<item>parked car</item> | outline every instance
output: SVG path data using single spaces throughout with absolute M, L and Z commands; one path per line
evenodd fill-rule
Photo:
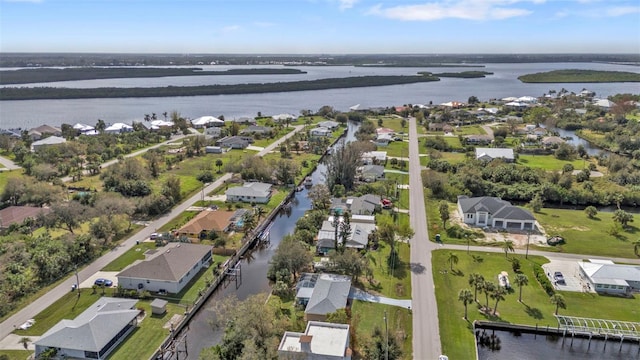
M 557 284 L 565 284 L 565 280 L 562 273 L 558 271 L 556 272 L 554 272 L 554 280 L 555 280 Z
M 113 283 L 111 280 L 102 278 L 99 278 L 95 280 L 94 284 L 97 286 L 102 286 L 109 287 L 113 285 Z

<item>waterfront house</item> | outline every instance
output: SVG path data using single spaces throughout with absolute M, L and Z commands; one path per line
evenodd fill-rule
M 212 246 L 186 243 L 170 243 L 163 247 L 152 250 L 148 250 L 146 259 L 137 261 L 117 274 L 118 285 L 125 289 L 129 289 L 141 291 L 145 290 L 153 292 L 163 292 L 175 294 L 179 293 L 200 270 L 209 266 L 212 259 Z
M 482 161 L 487 162 L 491 161 L 495 159 L 501 159 L 507 162 L 513 162 L 515 159 L 513 149 L 509 148 L 475 148 L 476 155 L 476 159 Z
M 550 136 L 542 138 L 541 143 L 544 146 L 548 148 L 554 148 L 565 142 L 566 141 L 557 136 Z
M 199 128 L 206 127 L 204 128 L 213 127 L 220 127 L 224 126 L 225 122 L 222 120 L 213 116 L 203 116 L 198 118 L 191 121 L 193 127 L 195 128 Z
M 193 238 L 202 238 L 212 231 L 220 233 L 226 232 L 230 229 L 231 223 L 230 219 L 235 213 L 231 211 L 215 210 L 203 210 L 190 220 L 176 232 L 179 235 L 184 235 Z
M 304 273 L 297 285 L 296 303 L 305 307 L 305 312 L 304 317 L 305 321 L 325 321 L 327 315 L 335 312 L 340 309 L 344 309 L 349 305 L 348 301 L 348 297 L 351 287 L 351 277 L 349 276 L 326 273 L 316 274 Z
M 377 135 L 376 139 L 373 141 L 376 146 L 388 146 L 391 141 L 392 143 L 393 139 L 393 135 L 389 133 L 382 133 Z
M 272 191 L 272 184 L 257 182 L 245 182 L 242 186 L 232 187 L 226 190 L 226 200 L 230 202 L 234 202 L 238 201 L 252 203 L 268 203 L 271 197 Z
M 287 121 L 291 122 L 295 122 L 297 119 L 296 115 L 284 113 L 282 114 L 274 115 L 272 116 L 272 120 L 277 123 L 284 123 Z
M 381 197 L 378 195 L 370 194 L 366 194 L 359 197 L 335 198 L 332 199 L 330 210 L 334 213 L 338 210 L 338 215 L 348 211 L 355 215 L 371 215 L 380 210 L 381 208 Z
M 374 215 L 352 215 L 350 220 L 351 232 L 347 238 L 344 246 L 348 248 L 365 249 L 368 244 L 368 235 L 373 232 L 376 228 Z M 334 216 L 329 216 L 327 220 L 323 221 L 322 225 L 316 236 L 316 252 L 319 254 L 326 254 L 335 249 L 335 239 L 336 233 L 334 225 Z M 338 216 L 338 224 L 343 223 L 343 216 Z M 343 242 L 338 233 L 338 243 L 340 246 Z
M 349 346 L 350 338 L 350 326 L 347 324 L 341 324 L 313 321 L 308 321 L 304 333 L 285 331 L 278 348 L 279 359 L 321 360 L 350 360 L 352 355 L 352 351 Z
M 225 119 L 226 122 L 234 122 L 240 124 L 245 124 L 254 125 L 258 122 L 257 121 L 255 118 L 245 117 L 241 117 L 239 118 L 229 119 Z
M 384 179 L 385 176 L 384 171 L 384 167 L 380 165 L 364 165 L 358 169 L 359 175 L 359 180 L 367 182 L 373 182 L 379 180 Z
M 475 226 L 509 229 L 526 230 L 532 230 L 535 228 L 536 218 L 527 210 L 513 205 L 509 202 L 496 197 L 477 197 L 471 198 L 462 195 L 458 196 L 457 207 L 460 218 L 467 224 Z
M 56 136 L 50 136 L 43 139 L 36 141 L 31 144 L 31 151 L 36 152 L 37 152 L 49 146 L 62 144 L 67 142 L 68 141 L 64 138 Z
M 135 307 L 137 300 L 120 298 L 102 297 L 73 320 L 63 319 L 47 331 L 35 343 L 35 356 L 39 359 L 41 354 L 51 348 L 56 349 L 56 358 L 91 359 L 106 359 L 113 350 L 136 328 L 139 311 Z
M 322 121 L 317 124 L 318 127 L 322 127 L 327 128 L 333 131 L 334 130 L 338 128 L 340 124 L 338 122 L 334 121 Z
M 622 294 L 629 295 L 633 292 L 640 292 L 640 265 L 623 265 L 615 264 L 611 261 L 595 260 L 590 260 L 590 262 L 579 262 L 580 272 L 588 282 L 590 287 L 599 293 L 610 294 Z
M 45 124 L 37 127 L 32 128 L 28 131 L 28 135 L 30 136 L 32 140 L 38 140 L 47 135 L 58 136 L 62 136 L 62 134 L 61 129 L 51 126 Z
M 318 128 L 311 129 L 309 132 L 310 137 L 328 137 L 332 135 L 332 131 L 328 128 L 322 127 L 316 127 Z
M 362 157 L 362 161 L 364 165 L 381 164 L 386 164 L 387 158 L 387 152 L 385 151 L 369 151 L 371 152 L 367 152 L 363 153 Z
M 131 132 L 133 131 L 133 127 L 127 124 L 121 123 L 115 123 L 105 128 L 104 131 L 106 133 L 113 134 L 117 134 Z

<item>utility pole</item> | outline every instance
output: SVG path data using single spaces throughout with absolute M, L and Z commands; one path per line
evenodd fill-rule
M 388 349 L 389 345 L 388 336 L 388 327 L 387 323 L 388 323 L 387 315 L 387 311 L 385 309 L 384 313 L 385 331 L 385 360 L 388 360 Z
M 80 297 L 79 279 L 77 266 L 76 264 L 75 268 L 76 284 L 77 296 Z
M 470 251 L 470 240 L 467 233 L 466 235 L 465 233 L 465 237 L 467 241 L 467 252 L 469 255 Z
M 529 244 L 531 231 L 530 230 L 526 233 L 528 234 L 527 237 L 527 241 L 526 250 L 525 259 L 528 259 Z

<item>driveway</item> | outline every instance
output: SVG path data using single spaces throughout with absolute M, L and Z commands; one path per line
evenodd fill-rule
M 16 164 L 11 160 L 7 158 L 3 157 L 0 156 L 0 165 L 1 163 L 4 167 L 5 168 L 1 168 L 0 171 L 8 171 L 20 169 L 21 167 Z
M 554 286 L 555 289 L 562 291 L 587 292 L 588 290 L 586 281 L 581 278 L 579 266 L 577 261 L 553 259 L 550 259 L 550 262 L 543 265 L 542 266 L 549 279 Z M 559 284 L 555 282 L 554 275 L 555 272 L 561 272 L 565 280 L 565 284 Z M 591 288 L 591 292 L 595 292 L 595 290 Z
M 383 304 L 395 306 L 404 308 L 411 309 L 411 300 L 403 299 L 395 299 L 372 294 L 358 288 L 352 287 L 349 294 L 349 298 L 357 300 Z

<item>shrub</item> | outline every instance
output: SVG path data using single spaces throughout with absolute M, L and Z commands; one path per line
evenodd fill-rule
M 534 263 L 533 268 L 534 274 L 536 278 L 545 291 L 549 296 L 551 296 L 555 294 L 555 290 L 552 285 L 550 281 L 546 275 L 543 269 L 540 265 Z

